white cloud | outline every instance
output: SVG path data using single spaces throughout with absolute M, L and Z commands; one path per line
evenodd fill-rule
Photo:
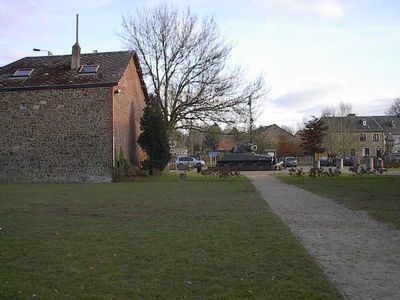
M 6 51 L 6 56 L 10 61 L 14 61 L 22 58 L 28 56 L 32 56 L 32 52 L 28 52 L 23 50 L 15 49 L 10 49 Z
M 316 14 L 322 17 L 331 18 L 340 18 L 344 16 L 344 10 L 342 6 L 336 1 L 333 1 L 326 0 L 322 1 L 317 1 L 310 4 L 303 5 L 302 9 L 306 12 L 308 12 Z
M 319 16 L 319 17 L 331 19 L 340 18 L 344 16 L 345 12 L 343 7 L 338 0 L 257 0 L 258 4 L 268 7 L 274 6 L 272 7 L 282 8 L 293 12 L 310 14 Z

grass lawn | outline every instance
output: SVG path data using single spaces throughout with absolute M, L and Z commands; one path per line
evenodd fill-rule
M 289 182 L 314 193 L 322 195 L 337 201 L 352 209 L 359 210 L 366 210 L 373 217 L 378 220 L 389 222 L 400 230 L 400 176 L 373 175 L 367 176 L 361 176 L 343 175 L 339 177 L 329 177 L 311 178 L 308 176 L 296 177 L 292 177 L 287 174 L 278 176 L 278 177 Z
M 185 181 L 172 174 L 151 178 L 143 178 L 131 183 L 99 184 L 0 184 L 0 299 L 28 299 L 34 295 L 34 299 L 143 299 L 339 299 L 340 295 L 312 259 L 245 178 L 219 179 L 205 178 L 192 174 Z

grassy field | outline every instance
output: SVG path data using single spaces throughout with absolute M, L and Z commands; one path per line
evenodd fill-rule
M 371 175 L 359 176 L 343 175 L 339 177 L 330 177 L 310 178 L 309 176 L 295 177 L 291 177 L 286 174 L 278 177 L 289 182 L 314 193 L 322 195 L 337 201 L 352 209 L 359 210 L 365 210 L 375 219 L 387 222 L 400 229 L 400 176 Z
M 113 299 L 336 299 L 340 297 L 336 289 L 326 278 L 323 273 L 279 219 L 266 205 L 249 182 L 244 178 L 217 180 L 192 175 L 186 180 L 181 180 L 175 175 L 165 175 L 158 177 L 141 179 L 135 182 L 112 184 L 0 184 L 0 299 L 7 299 Z

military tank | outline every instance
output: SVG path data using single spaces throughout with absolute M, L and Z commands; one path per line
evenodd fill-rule
M 217 160 L 217 167 L 229 167 L 236 170 L 243 171 L 256 171 L 275 170 L 275 162 L 273 158 L 267 155 L 262 155 L 254 153 L 257 149 L 257 145 L 250 143 L 246 144 L 240 144 L 236 146 L 232 153 L 227 153 L 219 160 Z
M 250 95 L 248 103 L 249 107 L 249 143 L 240 143 L 234 148 L 233 153 L 227 153 L 219 160 L 217 160 L 217 167 L 228 167 L 236 170 L 243 171 L 256 171 L 275 170 L 275 160 L 272 156 L 256 154 L 257 147 L 258 146 L 252 143 L 252 130 L 253 126 L 252 109 L 252 99 Z

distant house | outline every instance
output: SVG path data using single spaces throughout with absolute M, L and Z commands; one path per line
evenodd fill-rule
M 395 152 L 400 153 L 400 117 L 398 116 L 374 116 L 373 118 L 377 121 L 382 128 L 383 130 L 384 136 L 385 152 L 389 150 L 389 152 Z M 389 140 L 393 141 L 393 145 L 389 146 L 387 142 Z
M 147 94 L 138 59 L 135 53 L 127 51 L 102 53 L 80 54 L 80 45 L 76 42 L 71 55 L 36 57 L 26 57 L 0 68 L 0 181 L 97 181 L 106 182 L 111 181 L 115 156 L 121 151 L 133 162 L 139 163 L 143 158 L 143 154 L 136 142 L 140 128 L 139 124 Z
M 325 147 L 334 154 L 338 154 L 342 156 L 361 156 L 359 157 L 372 156 L 379 157 L 388 151 L 396 151 L 400 150 L 400 128 L 396 128 L 396 122 L 400 122 L 400 118 L 393 116 L 356 116 L 354 113 L 347 116 L 341 117 L 324 117 L 320 118 L 329 126 L 327 137 L 325 140 Z M 388 138 L 394 140 L 394 145 L 389 150 L 386 142 Z
M 266 126 L 262 126 L 254 130 L 253 133 L 256 136 L 262 136 L 269 139 L 274 140 L 278 140 L 279 136 L 284 136 L 288 138 L 288 139 L 292 139 L 294 137 L 291 133 L 286 130 L 275 124 L 271 124 L 273 125 Z
M 298 142 L 294 135 L 282 128 L 275 124 L 271 124 L 273 125 L 259 127 L 253 131 L 254 141 L 257 145 L 260 152 L 270 152 L 276 150 L 278 156 L 282 156 L 293 155 L 296 153 L 298 147 L 297 146 Z

